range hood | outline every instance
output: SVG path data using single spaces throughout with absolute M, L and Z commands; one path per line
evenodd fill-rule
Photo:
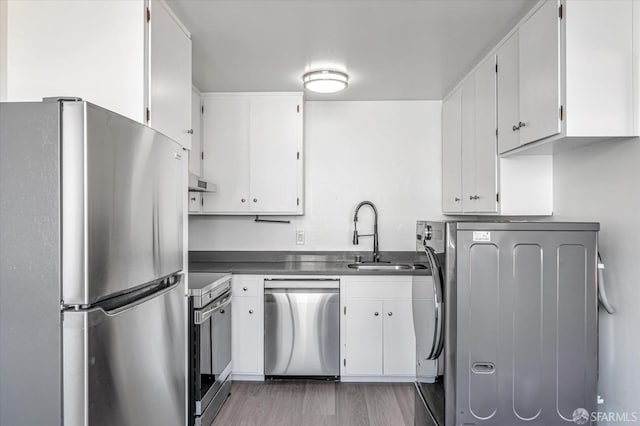
M 216 185 L 206 181 L 201 178 L 195 174 L 189 172 L 189 177 L 188 190 L 191 192 L 216 192 Z

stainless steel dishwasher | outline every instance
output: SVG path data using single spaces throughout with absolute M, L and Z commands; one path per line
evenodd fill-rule
M 309 280 L 289 279 L 266 279 L 264 301 L 265 307 L 265 362 L 264 371 L 267 378 L 282 377 L 314 377 L 337 378 L 339 374 L 339 279 L 313 279 Z

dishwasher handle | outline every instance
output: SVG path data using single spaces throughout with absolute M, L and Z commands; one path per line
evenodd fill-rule
M 301 288 L 297 288 L 285 287 L 283 288 L 265 288 L 264 294 L 335 294 L 339 293 L 339 288 L 319 288 L 315 287 Z
M 265 292 L 270 289 L 306 290 L 315 289 L 313 290 L 333 289 L 338 290 L 340 286 L 340 281 L 337 279 L 265 279 L 264 284 Z

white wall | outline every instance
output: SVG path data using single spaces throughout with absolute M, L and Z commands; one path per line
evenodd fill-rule
M 606 264 L 605 276 L 608 286 L 608 295 L 617 311 L 613 316 L 600 312 L 600 359 L 599 392 L 606 402 L 598 410 L 608 412 L 640 412 L 640 334 L 638 330 L 640 326 L 640 210 L 640 139 L 629 139 L 622 141 L 610 141 L 555 155 L 554 161 L 554 220 L 578 220 L 597 221 L 601 223 L 600 250 Z M 599 422 L 600 425 L 620 423 Z
M 0 0 L 0 36 L 7 35 L 0 40 L 0 101 L 40 101 L 43 97 L 60 96 L 71 96 L 80 97 L 139 121 L 143 119 L 145 91 L 145 43 L 144 4 L 143 0 L 114 1 L 92 0 L 63 1 L 13 0 Z M 1 20 L 3 12 L 7 14 L 5 23 Z
M 301 217 L 288 217 L 293 221 L 290 225 L 253 223 L 253 217 L 191 217 L 189 225 L 190 250 L 371 250 L 372 239 L 362 238 L 359 247 L 351 244 L 354 208 L 361 200 L 371 200 L 376 204 L 379 214 L 380 250 L 415 250 L 415 220 L 441 218 L 441 101 L 370 101 L 364 102 L 306 102 L 305 107 L 305 215 Z M 358 231 L 369 233 L 372 225 L 370 210 L 366 206 L 361 210 Z M 306 245 L 295 245 L 295 230 L 305 230 Z

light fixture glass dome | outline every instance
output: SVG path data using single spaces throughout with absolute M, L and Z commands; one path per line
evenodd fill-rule
M 309 90 L 318 93 L 334 93 L 345 89 L 348 85 L 348 75 L 342 72 L 329 70 L 318 70 L 305 73 L 303 76 L 304 87 Z

